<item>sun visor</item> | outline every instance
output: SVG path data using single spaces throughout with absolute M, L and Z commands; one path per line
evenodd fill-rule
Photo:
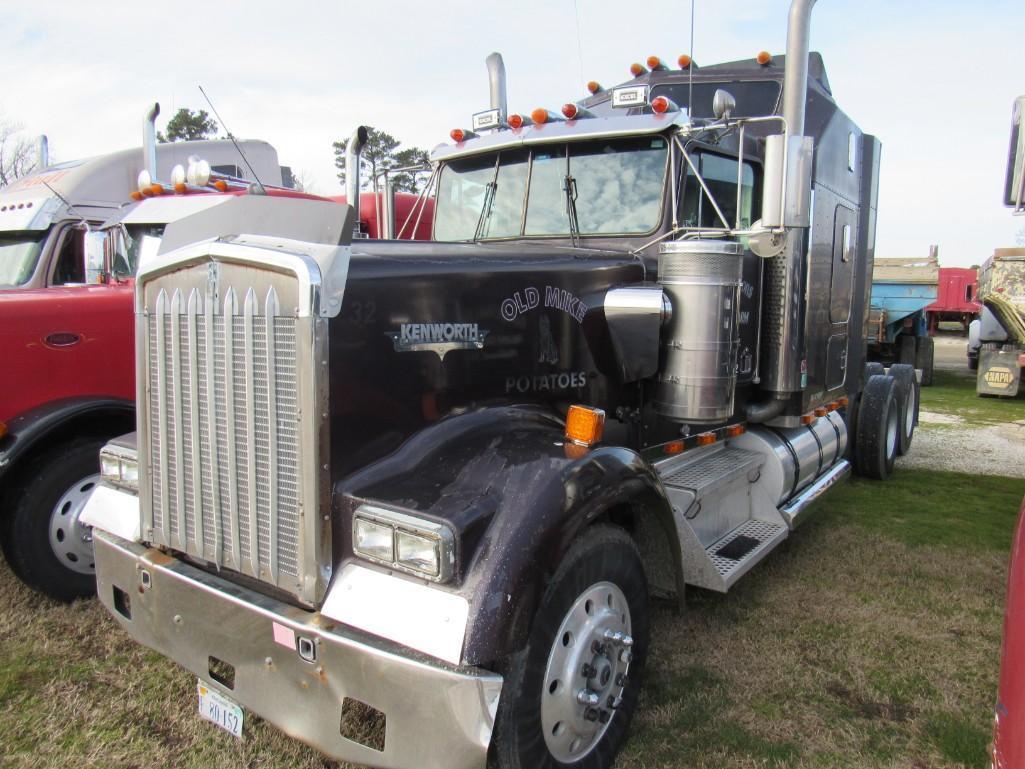
M 165 230 L 158 253 L 163 254 L 192 243 L 241 235 L 269 236 L 318 244 L 337 246 L 350 244 L 354 228 L 354 213 L 351 206 L 327 201 L 259 195 L 244 195 L 170 223 Z

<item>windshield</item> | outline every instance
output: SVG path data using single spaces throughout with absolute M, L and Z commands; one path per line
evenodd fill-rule
M 12 232 L 0 232 L 0 285 L 19 286 L 28 282 L 34 273 L 48 231 Z
M 530 150 L 518 149 L 491 155 L 454 160 L 442 167 L 435 213 L 435 237 L 439 242 L 529 236 L 556 236 L 648 233 L 659 225 L 668 143 L 662 135 L 548 145 Z M 575 217 L 577 233 L 571 226 Z
M 123 238 L 116 238 L 115 257 L 112 271 L 119 277 L 125 277 L 135 275 L 141 263 L 156 255 L 165 229 L 167 224 L 132 224 L 122 229 Z

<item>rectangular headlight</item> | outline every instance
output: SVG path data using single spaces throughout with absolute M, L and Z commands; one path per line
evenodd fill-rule
M 101 480 L 111 485 L 136 493 L 138 492 L 138 466 L 137 457 L 132 450 L 126 447 L 108 444 L 101 449 L 100 456 L 100 462 Z
M 357 555 L 386 566 L 437 582 L 448 581 L 454 569 L 455 557 L 454 536 L 450 528 L 444 524 L 372 505 L 361 505 L 356 511 L 353 522 L 353 550 Z

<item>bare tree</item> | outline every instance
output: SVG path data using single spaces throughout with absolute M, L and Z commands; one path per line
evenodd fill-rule
M 306 169 L 299 168 L 293 169 L 292 174 L 293 189 L 299 192 L 310 193 L 316 185 L 316 181 L 313 175 Z
M 15 180 L 34 171 L 37 164 L 37 158 L 34 143 L 21 135 L 22 127 L 18 124 L 0 117 L 0 187 L 4 187 Z

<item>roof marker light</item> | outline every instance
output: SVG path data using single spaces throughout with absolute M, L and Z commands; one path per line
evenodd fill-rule
M 680 68 L 685 70 L 690 68 L 692 64 L 692 57 L 687 54 L 681 54 L 678 58 L 678 64 Z
M 148 170 L 144 169 L 139 172 L 137 179 L 137 187 L 139 192 L 143 194 L 147 194 L 147 192 L 150 188 L 153 182 L 150 174 Z
M 757 63 L 762 66 L 768 66 L 772 61 L 772 55 L 766 51 L 762 51 L 757 54 L 756 59 Z
M 218 180 L 214 181 L 213 185 L 216 189 L 222 192 L 226 192 L 228 189 L 228 183 L 223 180 Z
M 639 63 L 635 62 L 630 65 L 630 72 L 634 77 L 638 77 L 642 75 L 647 73 L 648 71 L 644 66 Z
M 508 116 L 507 122 L 511 129 L 519 129 L 524 125 L 530 123 L 529 119 L 525 118 L 524 116 L 517 113 L 514 113 Z
M 190 156 L 186 174 L 186 180 L 189 185 L 200 187 L 205 187 L 210 183 L 211 169 L 209 162 L 194 156 Z
M 539 107 L 532 111 L 531 118 L 534 124 L 540 125 L 549 122 L 555 122 L 561 120 L 561 115 L 557 115 L 542 107 Z
M 457 143 L 461 143 L 469 139 L 475 138 L 477 136 L 474 132 L 460 128 L 455 128 L 450 133 L 450 138 Z
M 142 193 L 137 190 L 135 190 L 130 193 L 130 198 L 134 201 L 141 201 L 144 197 Z
M 657 114 L 662 114 L 673 111 L 678 111 L 679 107 L 673 101 L 666 97 L 660 95 L 651 100 L 651 110 Z
M 171 183 L 176 193 L 183 193 L 187 191 L 186 180 L 186 170 L 181 164 L 177 164 L 172 168 L 171 175 Z
M 646 62 L 648 67 L 651 71 L 665 71 L 669 69 L 663 62 L 660 57 L 652 55 L 648 57 Z
M 574 103 L 568 103 L 562 106 L 561 111 L 564 117 L 568 120 L 573 120 L 583 118 L 593 117 L 593 113 L 585 108 L 581 107 Z
M 587 84 L 588 91 L 592 94 L 597 94 L 602 92 L 605 90 L 598 81 L 589 81 Z

